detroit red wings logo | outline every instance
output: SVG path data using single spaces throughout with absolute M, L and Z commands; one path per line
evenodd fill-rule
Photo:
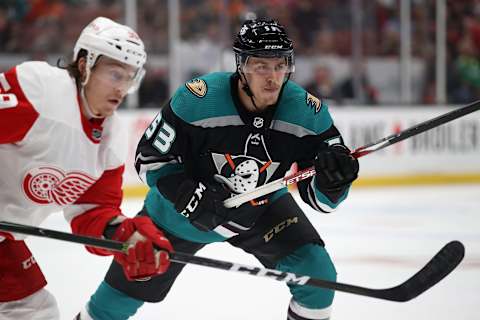
M 32 169 L 28 171 L 23 180 L 23 189 L 28 198 L 34 202 L 40 204 L 47 204 L 54 203 L 63 206 L 72 204 L 97 180 L 81 172 L 70 172 L 66 173 L 62 170 L 57 168 L 44 166 Z

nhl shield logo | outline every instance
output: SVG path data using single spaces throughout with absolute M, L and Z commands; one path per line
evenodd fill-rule
M 255 117 L 253 120 L 253 126 L 256 128 L 262 128 L 264 124 L 264 119 L 260 117 Z
M 99 141 L 101 138 L 102 134 L 102 130 L 96 129 L 96 128 L 92 130 L 92 138 L 97 141 Z

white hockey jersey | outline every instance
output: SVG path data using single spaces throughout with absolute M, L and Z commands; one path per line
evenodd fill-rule
M 0 75 L 0 220 L 31 225 L 39 225 L 49 214 L 63 210 L 75 233 L 97 236 L 101 236 L 105 226 L 112 218 L 120 214 L 122 176 L 127 151 L 125 131 L 121 129 L 119 119 L 116 114 L 103 120 L 96 119 L 89 121 L 81 112 L 81 101 L 75 83 L 66 70 L 51 66 L 44 62 L 25 62 Z M 89 251 L 99 254 L 107 253 L 90 247 Z M 19 239 L 25 238 L 20 234 L 7 235 Z

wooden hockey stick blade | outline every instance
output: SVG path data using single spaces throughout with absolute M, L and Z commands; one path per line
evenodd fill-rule
M 437 117 L 423 122 L 413 126 L 398 133 L 388 136 L 377 141 L 358 148 L 351 153 L 355 158 L 359 158 L 411 137 L 419 134 L 474 112 L 480 110 L 480 100 L 465 106 L 441 115 Z M 293 184 L 311 177 L 315 175 L 315 168 L 312 166 L 292 174 L 265 184 L 255 189 L 235 196 L 224 201 L 225 207 L 230 208 L 236 207 L 251 200 L 255 199 L 283 188 L 284 187 Z
M 245 273 L 254 276 L 264 277 L 293 284 L 312 286 L 391 301 L 406 302 L 418 296 L 439 282 L 459 265 L 465 255 L 465 249 L 462 243 L 458 241 L 452 241 L 445 245 L 424 267 L 408 280 L 397 286 L 386 289 L 375 289 L 342 283 L 329 281 L 283 271 L 239 264 L 220 260 L 196 256 L 180 252 L 170 253 L 170 260 L 177 263 L 198 265 L 212 268 Z M 64 232 L 23 225 L 4 222 L 0 222 L 0 230 L 67 241 L 111 250 L 124 252 L 128 245 L 117 241 L 76 235 Z

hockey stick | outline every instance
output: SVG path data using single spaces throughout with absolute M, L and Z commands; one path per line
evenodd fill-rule
M 381 139 L 377 141 L 355 149 L 351 154 L 354 158 L 359 158 L 382 149 L 386 147 L 404 140 L 464 116 L 474 112 L 480 109 L 480 99 L 470 104 L 458 109 L 449 112 L 432 119 L 423 122 L 404 130 Z M 276 191 L 290 185 L 309 178 L 315 175 L 315 169 L 313 166 L 273 181 L 248 192 L 237 195 L 224 201 L 224 205 L 228 208 L 236 207 L 246 202 Z
M 435 285 L 457 267 L 464 257 L 465 249 L 462 243 L 458 241 L 452 241 L 447 244 L 418 272 L 406 281 L 394 287 L 385 289 L 375 289 L 314 278 L 308 276 L 272 269 L 268 269 L 240 264 L 177 252 L 170 254 L 170 261 L 178 263 L 199 265 L 212 268 L 249 274 L 253 276 L 260 276 L 292 284 L 318 287 L 391 301 L 404 302 L 413 299 Z M 117 241 L 95 238 L 35 227 L 5 222 L 0 222 L 0 230 L 67 241 L 117 251 L 124 252 L 129 245 Z

